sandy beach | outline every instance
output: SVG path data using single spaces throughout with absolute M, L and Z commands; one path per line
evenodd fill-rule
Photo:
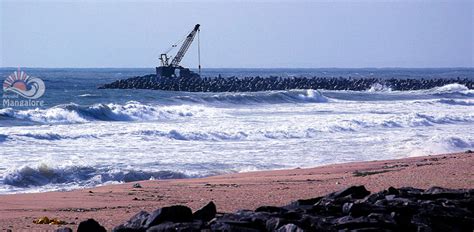
M 474 86 L 473 1 L 376 1 L 248 1 L 118 1 L 24 1 L 0 0 L 0 83 L 0 232 L 35 231 L 70 232 L 139 232 L 216 231 L 220 232 L 393 231 L 474 231 Z
M 34 219 L 45 216 L 62 220 L 72 224 L 67 225 L 74 228 L 83 220 L 93 218 L 109 229 L 125 221 L 140 210 L 151 211 L 160 207 L 177 204 L 182 204 L 197 210 L 211 200 L 217 204 L 219 212 L 232 212 L 239 209 L 253 209 L 262 205 L 284 205 L 294 200 L 319 196 L 353 185 L 365 185 L 369 191 L 378 191 L 392 186 L 397 187 L 409 186 L 421 188 L 436 186 L 451 188 L 474 188 L 474 154 L 468 152 L 389 160 L 338 164 L 306 169 L 299 169 L 253 172 L 214 176 L 205 178 L 143 181 L 138 182 L 143 188 L 132 188 L 137 182 L 64 192 L 54 192 L 6 195 L 0 196 L 0 228 L 4 231 L 8 229 L 15 231 L 28 230 L 56 230 L 58 225 L 38 225 L 33 223 Z

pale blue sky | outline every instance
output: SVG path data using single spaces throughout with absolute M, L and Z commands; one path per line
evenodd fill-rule
M 473 35 L 474 1 L 322 1 L 283 1 L 271 2 L 229 1 L 189 1 L 185 2 L 167 1 L 16 1 L 1 0 L 0 23 L 1 29 L 0 66 L 25 67 L 155 67 L 159 54 L 172 44 L 182 38 L 197 23 L 201 23 L 201 58 L 203 67 L 271 68 L 275 67 L 306 68 L 331 67 L 474 67 L 474 40 Z M 184 66 L 193 67 L 197 65 L 197 47 L 194 43 L 183 62 Z

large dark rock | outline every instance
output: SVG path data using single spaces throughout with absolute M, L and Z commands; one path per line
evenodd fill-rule
M 281 207 L 271 206 L 261 206 L 256 209 L 255 212 L 264 212 L 275 213 L 279 213 L 279 214 L 289 211 L 286 209 Z
M 289 222 L 288 220 L 276 217 L 272 218 L 270 218 L 270 219 L 266 221 L 266 229 L 269 231 L 274 231 L 278 229 Z
M 151 227 L 146 230 L 148 232 L 167 232 L 176 231 L 176 226 L 174 226 L 178 223 L 169 222 L 165 222 Z
M 337 192 L 332 193 L 324 197 L 325 198 L 335 199 L 344 197 L 349 196 L 354 199 L 361 199 L 365 197 L 371 193 L 362 185 L 360 186 L 352 186 Z
M 115 228 L 114 231 L 239 231 L 247 232 L 266 231 L 294 232 L 301 231 L 474 231 L 474 190 L 455 190 L 436 187 L 425 190 L 407 187 L 398 189 L 391 187 L 386 190 L 371 194 L 362 186 L 354 186 L 320 197 L 295 201 L 285 207 L 267 206 L 258 207 L 255 211 L 249 210 L 240 210 L 234 213 L 228 213 L 216 216 L 216 205 L 211 202 L 191 215 L 191 209 L 184 206 L 174 206 L 161 208 L 150 215 L 145 212 L 140 212 L 125 223 Z
M 125 223 L 118 226 L 113 229 L 114 232 L 141 232 L 146 230 L 145 227 L 147 221 L 150 214 L 145 211 L 141 211 L 135 215 L 126 222 Z
M 88 220 L 80 222 L 80 223 L 78 227 L 77 232 L 106 232 L 106 229 L 93 219 L 88 219 Z
M 197 220 L 209 221 L 215 217 L 217 212 L 216 205 L 211 201 L 206 205 L 199 209 L 193 213 L 193 217 L 196 221 Z
M 293 224 L 289 223 L 291 224 L 287 224 L 283 226 L 276 230 L 278 232 L 303 232 L 305 231 L 297 226 L 298 225 Z
M 211 224 L 211 231 L 225 231 L 232 232 L 230 231 L 249 232 L 259 232 L 263 230 L 255 228 L 254 227 L 253 223 L 249 222 L 231 221 L 221 221 L 219 220 L 214 223 Z
M 192 222 L 175 223 L 169 222 L 165 222 L 158 225 L 153 226 L 146 230 L 146 232 L 181 232 L 200 231 L 204 228 L 204 223 L 201 221 L 194 221 Z
M 150 214 L 144 227 L 147 228 L 154 226 L 166 221 L 171 222 L 189 222 L 193 220 L 192 210 L 188 207 L 180 205 L 176 205 L 174 206 L 164 207 L 156 210 Z
M 297 200 L 292 202 L 288 205 L 285 206 L 284 209 L 291 210 L 299 209 L 303 210 L 307 210 L 312 208 L 314 204 L 320 202 L 323 197 L 315 197 L 317 198 L 303 199 Z
M 421 198 L 428 199 L 444 198 L 451 199 L 457 199 L 461 198 L 465 196 L 470 196 L 469 191 L 465 190 L 457 190 L 444 188 L 438 187 L 432 187 L 423 192 L 422 196 L 424 196 Z

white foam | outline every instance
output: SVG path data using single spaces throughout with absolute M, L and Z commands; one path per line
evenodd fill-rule
M 189 94 L 196 101 L 192 103 L 188 100 L 175 105 L 146 104 L 137 102 L 86 105 L 67 104 L 47 109 L 30 110 L 0 109 L 0 120 L 20 119 L 42 121 L 48 124 L 0 127 L 0 142 L 2 158 L 0 162 L 0 192 L 20 192 L 78 188 L 140 179 L 161 178 L 158 171 L 167 171 L 192 176 L 202 176 L 223 173 L 283 168 L 306 167 L 353 161 L 400 158 L 412 155 L 424 155 L 473 149 L 474 134 L 470 131 L 474 126 L 474 113 L 471 96 L 459 94 L 439 96 L 431 93 L 414 92 L 400 93 L 393 91 L 374 94 L 365 92 L 326 92 L 322 94 L 314 90 L 293 90 L 261 93 Z M 344 95 L 348 100 L 334 100 L 337 94 Z M 7 184 L 1 184 L 5 179 Z
M 303 100 L 305 101 L 314 102 L 327 102 L 330 100 L 326 97 L 320 92 L 316 90 L 309 89 L 305 91 L 307 92 L 306 93 L 300 94 L 298 94 L 298 97 Z
M 472 150 L 474 147 L 474 138 L 470 137 L 464 138 L 458 136 L 452 135 L 454 136 L 434 135 L 436 136 L 432 136 L 424 141 L 420 142 L 422 144 L 412 144 L 410 145 L 412 148 L 410 152 L 410 156 L 416 156 L 434 154 L 441 154 L 455 152 L 462 152 L 468 150 Z
M 371 92 L 389 92 L 393 90 L 389 87 L 379 83 L 375 83 L 366 91 Z
M 467 93 L 472 92 L 474 91 L 470 90 L 464 85 L 456 83 L 452 83 L 454 84 L 449 84 L 439 87 L 434 88 L 432 91 L 438 93 Z

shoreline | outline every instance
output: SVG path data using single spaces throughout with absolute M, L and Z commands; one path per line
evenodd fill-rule
M 189 179 L 155 180 L 142 181 L 61 192 L 27 193 L 0 195 L 0 229 L 5 230 L 54 230 L 60 227 L 56 225 L 41 225 L 33 224 L 33 220 L 45 216 L 62 220 L 73 224 L 65 225 L 75 229 L 78 223 L 92 217 L 108 229 L 124 222 L 141 210 L 152 211 L 157 208 L 171 205 L 182 204 L 196 210 L 212 200 L 218 205 L 218 212 L 233 212 L 239 209 L 254 209 L 263 205 L 282 206 L 294 200 L 321 196 L 354 185 L 365 185 L 369 191 L 374 192 L 391 187 L 405 187 L 428 188 L 434 186 L 450 188 L 474 188 L 474 153 L 465 152 L 387 160 L 345 163 L 328 165 L 312 168 L 249 172 Z M 139 183 L 142 188 L 133 188 L 134 183 Z

